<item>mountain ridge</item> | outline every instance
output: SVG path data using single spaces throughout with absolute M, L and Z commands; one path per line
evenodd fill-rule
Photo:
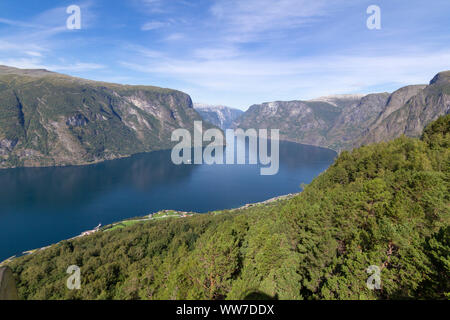
M 441 116 L 450 112 L 450 71 L 444 71 L 437 74 L 428 85 L 411 85 L 403 87 L 391 93 L 376 93 L 364 95 L 333 95 L 304 101 L 300 100 L 267 102 L 250 106 L 246 112 L 233 123 L 233 127 L 247 129 L 251 128 L 280 129 L 280 139 L 300 143 L 329 148 L 339 152 L 372 143 L 390 140 L 403 134 L 413 137 L 418 137 L 426 125 Z
M 398 106 L 385 115 L 380 115 L 376 122 L 363 133 L 362 137 L 355 141 L 353 147 L 366 144 L 388 140 L 403 134 L 412 137 L 418 137 L 421 133 L 426 125 L 441 116 L 450 113 L 450 71 L 439 72 L 430 82 L 429 85 L 408 86 L 398 89 L 393 95 L 403 90 L 409 90 L 404 99 L 405 103 L 401 106 Z
M 186 128 L 192 131 L 194 121 L 202 119 L 194 109 L 190 96 L 180 91 L 152 86 L 141 86 L 123 85 L 77 78 L 41 69 L 33 70 L 0 66 L 0 168 L 46 166 L 81 165 L 125 157 L 138 153 L 171 148 L 174 144 L 171 140 L 171 132 L 178 128 Z

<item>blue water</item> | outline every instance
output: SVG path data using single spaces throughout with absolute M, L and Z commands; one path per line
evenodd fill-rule
M 96 226 L 100 222 L 104 225 L 132 217 L 141 216 L 164 209 L 200 212 L 239 207 L 248 203 L 263 201 L 277 196 L 301 191 L 300 184 L 307 183 L 329 167 L 336 155 L 334 151 L 326 149 L 280 141 L 280 166 L 278 174 L 271 176 L 260 176 L 260 165 L 187 165 L 175 166 L 170 159 L 170 150 L 136 155 L 130 158 L 105 162 L 89 166 L 48 168 L 25 168 L 0 170 L 0 261 L 27 250 L 45 246 L 77 235 Z

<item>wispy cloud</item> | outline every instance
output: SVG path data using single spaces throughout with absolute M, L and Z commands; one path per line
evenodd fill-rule
M 30 56 L 37 57 L 42 57 L 42 54 L 40 52 L 32 51 L 25 51 L 25 55 L 26 54 Z
M 154 13 L 160 13 L 165 12 L 164 7 L 166 6 L 167 2 L 164 0 L 137 0 L 138 6 L 143 7 L 149 12 Z
M 64 46 L 73 49 L 83 44 L 82 40 L 76 43 L 73 42 L 69 44 L 63 34 L 70 34 L 71 31 L 66 28 L 66 20 L 68 16 L 66 11 L 66 7 L 58 7 L 48 9 L 36 14 L 26 21 L 21 21 L 10 19 L 0 18 L 0 24 L 5 24 L 9 26 L 7 31 L 0 29 L 0 60 L 2 64 L 20 68 L 43 68 L 55 71 L 68 72 L 76 72 L 96 70 L 104 68 L 102 64 L 87 62 L 82 62 L 80 58 L 74 59 L 70 62 L 63 62 L 65 57 L 56 57 L 56 51 L 60 51 Z M 92 5 L 92 1 L 86 1 L 80 4 L 82 10 L 83 28 L 87 27 L 94 17 L 93 13 L 87 9 Z M 60 64 L 55 64 L 55 61 L 60 61 Z
M 141 30 L 146 31 L 154 30 L 159 29 L 165 27 L 169 25 L 170 24 L 166 22 L 156 21 L 152 21 L 145 23 L 141 28 Z
M 99 64 L 81 62 L 60 64 L 45 64 L 41 58 L 42 57 L 31 57 L 27 58 L 22 58 L 0 59 L 0 65 L 5 65 L 18 68 L 27 69 L 45 69 L 53 71 L 62 72 L 76 72 L 97 70 L 106 68 L 106 66 Z
M 32 28 L 41 28 L 41 26 L 37 24 L 34 24 L 21 21 L 17 20 L 13 20 L 2 18 L 0 18 L 0 24 L 5 24 L 11 26 L 17 27 Z
M 73 72 L 86 71 L 97 70 L 105 68 L 105 66 L 100 64 L 90 63 L 78 62 L 73 64 L 57 65 L 51 65 L 47 67 L 47 68 L 51 70 L 69 72 L 67 71 Z
M 0 52 L 33 52 L 38 52 L 40 53 L 46 50 L 45 48 L 40 45 L 36 43 L 31 43 L 27 42 L 17 41 L 17 39 L 9 40 L 1 39 L 0 37 Z
M 173 33 L 169 35 L 164 39 L 167 41 L 178 41 L 184 39 L 185 39 L 185 34 L 181 33 Z
M 64 27 L 67 16 L 64 7 L 52 8 L 54 2 L 43 0 L 47 9 L 28 16 L 9 16 L 0 12 L 0 62 L 19 67 L 44 68 L 99 80 L 121 79 L 128 83 L 151 84 L 185 90 L 197 100 L 242 107 L 261 101 L 303 99 L 334 93 L 351 93 L 394 90 L 403 85 L 427 82 L 435 73 L 449 68 L 450 36 L 446 31 L 450 26 L 447 13 L 450 9 L 449 0 L 433 0 L 433 7 L 421 0 L 411 0 L 407 3 L 379 0 L 382 11 L 382 30 L 371 31 L 366 28 L 366 9 L 372 2 L 367 0 L 132 0 L 125 2 L 101 0 L 82 2 L 82 30 L 71 32 Z
M 252 96 L 265 97 L 265 101 L 281 99 L 307 99 L 329 94 L 350 93 L 367 93 L 371 92 L 381 85 L 388 86 L 393 90 L 405 85 L 428 82 L 434 74 L 447 68 L 450 60 L 450 50 L 431 54 L 418 53 L 403 56 L 389 55 L 380 56 L 362 55 L 342 55 L 313 56 L 282 61 L 262 59 L 221 59 L 202 61 L 187 59 L 173 59 L 167 58 L 163 60 L 151 61 L 146 64 L 122 61 L 121 65 L 140 72 L 172 77 L 183 80 L 186 86 L 196 91 L 213 92 L 232 92 L 239 96 L 248 94 Z M 244 107 L 260 101 L 245 101 L 246 105 L 239 105 L 238 99 L 226 98 L 224 102 L 235 106 Z
M 238 57 L 238 56 L 242 55 L 242 52 L 237 48 L 233 46 L 224 46 L 220 47 L 213 47 L 199 48 L 194 50 L 193 55 L 195 57 L 201 59 L 207 60 L 226 59 L 230 59 Z
M 278 30 L 293 29 L 310 22 L 314 19 L 326 14 L 327 5 L 327 1 L 321 0 L 310 1 L 306 0 L 248 0 L 244 1 L 238 0 L 216 0 L 211 9 L 212 16 L 218 23 L 224 26 L 223 30 L 229 41 L 244 42 L 255 40 L 262 36 L 269 31 L 273 32 Z

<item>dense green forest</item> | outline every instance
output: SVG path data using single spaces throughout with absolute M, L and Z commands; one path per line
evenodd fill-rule
M 23 299 L 239 299 L 254 298 L 293 299 L 448 299 L 450 295 L 450 210 L 449 206 L 450 152 L 450 115 L 440 118 L 426 128 L 421 139 L 402 137 L 387 143 L 366 146 L 341 154 L 330 168 L 318 177 L 298 195 L 289 199 L 240 210 L 215 212 L 183 218 L 175 218 L 143 222 L 70 241 L 64 241 L 45 250 L 13 260 L 9 265 L 17 278 L 19 294 Z M 68 265 L 78 265 L 81 269 L 81 289 L 70 291 L 66 287 Z M 370 275 L 365 270 L 371 265 L 377 265 L 381 270 L 381 290 L 369 290 L 365 282 Z

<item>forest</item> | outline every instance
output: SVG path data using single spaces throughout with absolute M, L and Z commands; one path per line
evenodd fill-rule
M 73 240 L 61 242 L 49 248 L 30 255 L 18 258 L 9 263 L 17 280 L 18 291 L 21 299 L 306 299 L 450 299 L 450 209 L 449 204 L 450 156 L 450 114 L 428 125 L 420 139 L 401 137 L 389 142 L 370 145 L 342 152 L 331 167 L 303 189 L 301 193 L 291 198 L 238 210 L 227 210 L 194 215 L 189 217 L 147 221 Z M 66 285 L 67 269 L 71 264 L 81 267 L 81 290 L 69 290 Z M 365 271 L 372 265 L 380 267 L 381 289 L 370 290 L 365 283 L 370 275 Z

